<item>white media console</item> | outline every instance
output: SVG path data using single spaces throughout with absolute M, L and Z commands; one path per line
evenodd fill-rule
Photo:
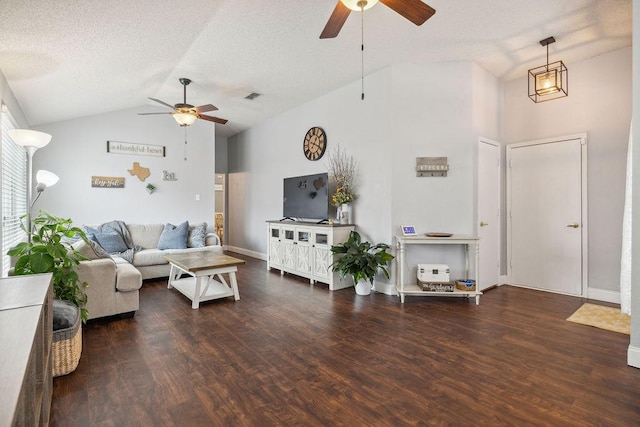
M 267 221 L 268 240 L 267 269 L 279 269 L 282 274 L 286 273 L 294 274 L 309 279 L 310 283 L 321 282 L 329 285 L 329 290 L 335 290 L 353 286 L 352 280 L 347 278 L 341 280 L 337 273 L 333 272 L 330 267 L 333 262 L 333 255 L 330 249 L 332 245 L 345 242 L 348 238 L 351 231 L 355 229 L 355 225 L 325 224 L 319 224 L 304 222 L 280 221 Z

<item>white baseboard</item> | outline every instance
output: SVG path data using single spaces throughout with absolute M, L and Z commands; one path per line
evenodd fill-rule
M 396 296 L 398 295 L 396 287 L 394 284 L 386 283 L 381 283 L 375 282 L 374 289 L 376 292 L 381 293 L 388 295 L 392 295 Z
M 267 256 L 266 254 L 237 247 L 225 245 L 223 248 L 225 250 L 238 253 L 244 255 L 265 261 L 267 261 Z
M 608 302 L 613 303 L 620 304 L 621 301 L 620 292 L 594 288 L 588 288 L 587 293 L 587 298 L 595 300 Z
M 636 368 L 640 368 L 640 348 L 636 347 L 634 347 L 630 345 L 628 348 L 627 359 L 627 363 L 628 365 Z
M 508 283 L 508 276 L 506 275 L 502 275 L 499 277 L 499 281 L 498 286 L 501 286 Z

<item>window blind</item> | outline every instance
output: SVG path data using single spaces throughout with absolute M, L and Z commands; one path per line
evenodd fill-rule
M 2 125 L 2 179 L 1 183 L 2 191 L 2 222 L 1 239 L 2 261 L 2 277 L 6 277 L 11 266 L 10 257 L 6 255 L 7 251 L 18 243 L 27 239 L 21 227 L 21 217 L 27 213 L 27 155 L 25 149 L 12 141 L 8 134 L 9 130 L 15 128 L 15 123 L 4 105 L 0 117 Z

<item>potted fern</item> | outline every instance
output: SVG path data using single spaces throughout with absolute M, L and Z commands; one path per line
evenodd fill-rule
M 23 275 L 45 273 L 53 273 L 53 280 L 54 298 L 71 302 L 80 308 L 82 321 L 86 322 L 88 315 L 85 305 L 87 301 L 87 297 L 83 289 L 88 285 L 79 281 L 77 270 L 78 263 L 86 258 L 75 250 L 71 244 L 65 242 L 64 238 L 72 238 L 81 237 L 85 242 L 89 241 L 82 229 L 72 226 L 72 220 L 60 218 L 40 210 L 39 215 L 32 220 L 32 229 L 28 231 L 23 221 L 21 228 L 31 236 L 30 242 L 22 242 L 9 250 L 6 254 L 17 258 L 14 268 L 13 275 Z
M 389 273 L 387 267 L 388 262 L 394 259 L 394 256 L 385 251 L 390 248 L 387 244 L 381 243 L 374 245 L 366 241 L 362 241 L 360 234 L 355 231 L 351 231 L 348 240 L 343 243 L 331 246 L 332 254 L 339 255 L 332 264 L 332 269 L 340 274 L 341 280 L 348 276 L 352 276 L 357 294 L 362 295 L 366 295 L 370 294 L 375 275 L 380 271 L 389 279 Z

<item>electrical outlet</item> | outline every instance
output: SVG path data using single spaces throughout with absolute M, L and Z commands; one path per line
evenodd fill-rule
M 196 194 L 195 197 L 195 201 L 200 201 L 200 194 Z

